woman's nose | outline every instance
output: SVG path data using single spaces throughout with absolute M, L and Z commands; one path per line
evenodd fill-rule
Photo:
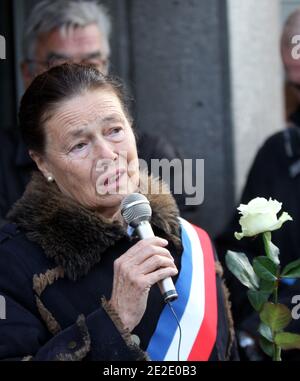
M 115 152 L 115 147 L 112 143 L 108 142 L 103 139 L 99 139 L 96 143 L 96 154 L 97 158 L 102 159 L 116 160 L 118 156 L 117 152 Z

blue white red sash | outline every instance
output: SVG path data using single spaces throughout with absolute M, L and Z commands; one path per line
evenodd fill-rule
M 209 359 L 216 340 L 217 330 L 217 298 L 215 268 L 214 254 L 210 240 L 205 231 L 180 218 L 182 233 L 183 252 L 181 262 L 181 270 L 176 283 L 176 287 L 179 297 L 176 301 L 172 303 L 180 323 L 182 331 L 182 340 L 180 348 L 180 361 L 205 361 Z M 163 310 L 158 322 L 156 329 L 148 345 L 147 351 L 151 359 L 155 361 L 176 361 L 179 341 L 179 330 L 175 319 L 167 305 L 166 305 Z

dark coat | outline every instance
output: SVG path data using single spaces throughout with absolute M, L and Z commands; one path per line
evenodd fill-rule
M 148 359 L 145 350 L 154 331 L 160 314 L 164 306 L 160 292 L 156 285 L 151 288 L 146 311 L 141 322 L 131 334 L 125 331 L 117 315 L 109 307 L 106 301 L 111 297 L 114 260 L 136 243 L 137 238 L 128 236 L 125 226 L 117 222 L 113 224 L 62 195 L 55 184 L 47 183 L 43 176 L 37 173 L 28 187 L 23 197 L 14 207 L 9 216 L 11 223 L 0 230 L 0 293 L 6 300 L 6 320 L 0 320 L 0 359 L 18 359 L 25 358 L 37 360 L 140 360 Z M 147 195 L 150 201 L 153 213 L 152 224 L 157 235 L 168 239 L 171 253 L 180 272 L 180 260 L 182 252 L 177 208 L 171 195 Z M 217 341 L 210 359 L 224 359 L 232 357 L 233 331 L 228 302 L 220 277 L 218 277 L 218 332 Z
M 0 131 L 0 143 L 1 147 L 0 152 L 0 227 L 5 221 L 5 217 L 8 211 L 11 207 L 22 195 L 28 182 L 29 182 L 31 173 L 36 167 L 29 155 L 24 145 L 21 141 L 18 134 L 14 131 Z

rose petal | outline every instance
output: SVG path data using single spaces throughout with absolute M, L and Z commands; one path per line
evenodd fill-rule
M 256 197 L 258 198 L 253 199 L 247 204 L 241 204 L 238 208 L 239 212 L 241 215 L 239 222 L 242 232 L 236 232 L 235 235 L 236 239 L 240 240 L 244 237 L 250 237 L 255 236 L 261 233 L 270 232 L 278 229 L 287 221 L 293 219 L 284 211 L 278 220 L 277 213 L 281 210 L 282 204 L 276 200 L 272 200 L 271 198 L 267 199 L 260 197 Z
M 244 236 L 244 234 L 242 233 L 235 232 L 234 235 L 237 240 L 241 240 Z
M 283 212 L 279 219 L 278 218 L 278 222 L 271 227 L 269 231 L 271 231 L 278 230 L 285 222 L 289 221 L 293 221 L 292 217 L 286 212 Z

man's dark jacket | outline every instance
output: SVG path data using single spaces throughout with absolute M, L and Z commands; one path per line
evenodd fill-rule
M 0 225 L 4 223 L 4 219 L 8 211 L 15 202 L 21 197 L 30 178 L 31 172 L 36 168 L 29 155 L 17 132 L 13 131 L 0 131 Z

